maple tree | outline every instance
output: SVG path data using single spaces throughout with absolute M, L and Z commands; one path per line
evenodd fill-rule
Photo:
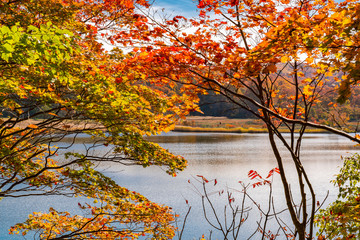
M 289 214 L 294 226 L 294 235 L 300 239 L 312 239 L 317 198 L 301 161 L 301 143 L 308 127 L 327 130 L 359 143 L 359 137 L 317 122 L 313 109 L 320 104 L 323 98 L 337 91 L 341 94 L 338 101 L 343 102 L 350 98 L 351 89 L 358 81 L 359 4 L 355 1 L 336 3 L 332 1 L 240 0 L 199 0 L 199 18 L 187 19 L 181 16 L 161 21 L 146 10 L 147 1 L 113 0 L 97 1 L 85 0 L 2 1 L 1 3 L 1 77 L 1 168 L 0 197 L 58 194 L 88 196 L 103 204 L 78 206 L 88 212 L 88 216 L 74 216 L 51 208 L 49 213 L 35 213 L 24 223 L 12 228 L 12 232 L 41 229 L 41 237 L 96 237 L 115 238 L 136 237 L 143 234 L 152 234 L 156 239 L 173 237 L 172 216 L 168 208 L 150 202 L 138 194 L 122 188 L 102 174 L 94 170 L 93 164 L 100 161 L 110 161 L 124 164 L 155 165 L 166 166 L 168 173 L 173 174 L 187 165 L 183 158 L 174 156 L 153 143 L 145 141 L 142 136 L 170 129 L 176 118 L 197 110 L 198 94 L 205 94 L 209 91 L 223 95 L 236 106 L 247 110 L 265 123 L 282 182 Z M 55 155 L 67 150 L 54 145 L 67 136 L 76 138 L 79 133 L 92 134 L 95 143 L 83 153 L 68 153 L 61 162 Z M 276 139 L 287 149 L 297 173 L 297 190 L 289 185 L 287 172 Z M 98 145 L 114 145 L 114 154 L 101 157 L 92 155 L 90 150 Z M 101 41 L 120 46 L 107 52 L 103 47 Z M 292 202 L 292 194 L 299 194 L 301 200 L 298 206 Z M 289 137 L 280 131 L 278 127 L 286 127 L 290 133 Z M 133 50 L 125 54 L 120 50 L 128 45 Z M 329 101 L 328 105 L 335 108 L 336 103 Z M 76 120 L 82 124 L 71 126 Z
M 314 232 L 314 221 L 317 204 L 316 194 L 301 160 L 301 144 L 307 129 L 316 128 L 329 131 L 359 143 L 359 137 L 345 132 L 336 123 L 335 127 L 319 123 L 314 109 L 321 104 L 322 99 L 340 93 L 338 101 L 343 102 L 349 98 L 351 90 L 358 80 L 357 68 L 358 64 L 359 34 L 358 28 L 359 18 L 359 2 L 350 0 L 342 3 L 331 1 L 245 0 L 202 0 L 198 3 L 199 17 L 190 19 L 179 16 L 164 20 L 150 13 L 142 12 L 149 17 L 147 27 L 142 29 L 142 38 L 138 41 L 151 42 L 151 46 L 144 45 L 134 49 L 134 57 L 152 81 L 177 86 L 181 91 L 195 98 L 199 94 L 206 94 L 208 91 L 223 95 L 236 106 L 247 110 L 264 122 L 269 133 L 269 140 L 279 169 L 289 214 L 294 226 L 294 236 L 300 239 L 312 239 Z M 292 160 L 297 176 L 297 184 L 290 187 L 287 176 L 295 174 L 284 167 L 284 159 L 288 157 Z M 336 108 L 336 99 L 333 99 L 327 103 L 329 108 Z M 293 203 L 293 194 L 302 197 L 299 204 Z M 284 145 L 288 153 L 286 157 L 278 149 Z M 279 127 L 285 127 L 291 134 L 282 133 Z
M 169 130 L 178 116 L 185 114 L 195 106 L 186 95 L 177 94 L 170 88 L 146 85 L 146 77 L 135 64 L 129 65 L 125 60 L 132 56 L 116 48 L 106 51 L 100 41 L 113 42 L 113 36 L 124 39 L 129 30 L 141 28 L 145 18 L 135 12 L 135 6 L 146 8 L 150 5 L 145 1 L 117 0 L 110 1 L 74 0 L 45 0 L 37 1 L 27 0 L 9 1 L 1 0 L 0 5 L 0 47 L 1 51 L 0 68 L 1 79 L 0 88 L 1 117 L 0 122 L 0 198 L 15 198 L 29 196 L 63 195 L 68 196 L 82 196 L 90 198 L 93 202 L 79 203 L 79 208 L 83 210 L 83 216 L 57 211 L 54 206 L 48 213 L 33 213 L 26 222 L 15 225 L 9 232 L 26 234 L 30 231 L 36 231 L 40 239 L 81 238 L 123 239 L 148 235 L 155 239 L 165 239 L 174 237 L 174 215 L 169 208 L 152 202 L 141 195 L 120 186 L 95 168 L 96 164 L 106 161 L 119 164 L 148 166 L 153 165 L 163 166 L 168 174 L 175 175 L 187 165 L 182 157 L 173 155 L 156 144 L 145 140 L 143 136 Z M 81 152 L 74 152 L 70 149 L 82 133 L 86 133 L 92 139 Z M 100 156 L 92 152 L 98 147 L 113 146 L 111 151 Z M 69 144 L 62 144 L 63 139 L 70 139 Z
M 350 97 L 352 89 L 351 88 L 358 83 L 360 75 L 359 74 L 359 64 L 360 60 L 359 47 L 359 41 L 360 37 L 359 30 L 359 21 L 360 8 L 359 3 L 355 1 L 353 2 L 342 2 L 335 8 L 328 18 L 319 25 L 325 31 L 322 36 L 319 36 L 320 31 L 318 31 L 319 42 L 317 43 L 323 50 L 326 54 L 326 58 L 329 62 L 331 64 L 338 68 L 345 73 L 339 89 L 339 96 L 338 101 L 343 103 Z
M 194 179 L 200 184 L 200 188 L 197 187 L 198 184 L 188 180 L 196 192 L 200 194 L 203 211 L 205 220 L 212 228 L 220 233 L 224 239 L 239 239 L 239 236 L 244 237 L 244 234 L 241 232 L 244 227 L 249 234 L 249 238 L 266 239 L 274 239 L 280 235 L 279 232 L 283 232 L 287 238 L 293 237 L 292 233 L 287 233 L 287 230 L 280 225 L 276 231 L 268 230 L 267 226 L 272 218 L 280 219 L 279 216 L 283 210 L 275 210 L 273 204 L 273 185 L 274 175 L 279 173 L 279 168 L 274 168 L 268 172 L 266 177 L 261 176 L 257 171 L 251 170 L 247 174 L 252 182 L 246 183 L 239 181 L 241 188 L 237 189 L 230 187 L 217 189 L 218 182 L 217 179 L 208 179 L 201 175 L 197 175 L 198 179 Z M 255 200 L 250 192 L 253 188 L 268 187 L 268 200 L 264 202 L 260 203 Z M 222 210 L 217 204 L 216 206 L 213 198 L 221 199 L 226 202 Z M 250 217 L 253 205 L 258 211 L 260 216 L 255 221 L 254 216 Z M 250 219 L 251 225 L 245 225 Z M 212 230 L 210 233 L 210 240 L 211 238 Z M 192 209 L 189 206 L 189 211 Z M 268 206 L 261 206 L 263 204 Z

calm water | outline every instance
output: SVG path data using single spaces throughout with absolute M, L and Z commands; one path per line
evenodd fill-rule
M 203 216 L 201 204 L 201 198 L 195 187 L 201 187 L 196 181 L 196 175 L 202 175 L 209 179 L 217 179 L 218 183 L 214 188 L 209 188 L 210 193 L 227 187 L 236 190 L 242 190 L 238 181 L 250 182 L 247 176 L 248 170 L 255 170 L 264 176 L 276 165 L 266 134 L 220 134 L 190 133 L 168 133 L 160 136 L 149 137 L 151 141 L 157 142 L 172 153 L 182 155 L 188 160 L 189 166 L 175 178 L 169 176 L 159 167 L 144 168 L 140 167 L 128 167 L 117 165 L 109 165 L 100 167 L 106 174 L 113 177 L 120 185 L 141 193 L 153 201 L 171 206 L 176 213 L 184 216 L 187 210 L 186 199 L 192 207 L 185 230 L 183 239 L 197 239 L 203 234 L 208 235 L 210 228 Z M 303 143 L 302 158 L 303 164 L 311 179 L 319 200 L 321 200 L 330 189 L 329 201 L 336 197 L 336 190 L 329 182 L 337 172 L 342 163 L 341 156 L 346 156 L 357 151 L 353 143 L 343 138 L 328 134 L 308 134 Z M 7 230 L 11 225 L 25 220 L 27 215 L 35 211 L 46 211 L 51 206 L 58 210 L 68 210 L 76 211 L 77 199 L 55 197 L 37 198 L 33 197 L 18 199 L 3 199 L 0 203 L 0 239 L 24 239 L 19 236 L 15 237 L 8 235 Z M 253 211 L 249 219 L 241 230 L 240 239 L 244 239 L 257 228 L 253 221 L 260 218 L 257 211 Z M 261 204 L 266 204 L 268 194 L 267 187 L 249 189 L 251 195 Z M 274 180 L 274 198 L 278 209 L 284 208 L 281 185 L 277 176 Z M 290 159 L 285 156 L 285 163 L 290 180 L 294 184 L 295 176 Z M 215 195 L 211 196 L 218 211 L 222 213 L 225 200 Z M 212 239 L 221 238 L 215 231 Z M 251 202 L 247 202 L 247 206 L 254 207 Z M 81 148 L 83 144 L 78 144 L 75 148 Z M 240 203 L 240 197 L 234 200 Z M 288 221 L 285 215 L 283 221 Z M 179 221 L 181 225 L 182 218 L 180 216 Z M 297 194 L 294 189 L 295 199 Z

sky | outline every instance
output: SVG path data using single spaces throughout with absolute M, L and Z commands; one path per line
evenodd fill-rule
M 181 15 L 187 17 L 193 17 L 197 15 L 197 8 L 196 6 L 198 1 L 188 0 L 154 0 L 152 6 L 160 11 L 164 8 L 165 12 L 175 16 L 177 15 Z M 153 1 L 149 0 L 150 4 Z

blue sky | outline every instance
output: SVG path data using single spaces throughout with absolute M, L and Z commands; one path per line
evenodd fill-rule
M 176 15 L 181 15 L 187 17 L 194 16 L 198 15 L 196 14 L 197 8 L 196 9 L 197 1 L 189 0 L 154 0 L 153 7 L 161 9 L 164 8 L 167 13 L 170 13 L 175 16 Z M 150 4 L 153 1 L 149 0 Z

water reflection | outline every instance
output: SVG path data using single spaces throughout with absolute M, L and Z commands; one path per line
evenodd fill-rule
M 230 142 L 234 141 L 238 139 L 246 138 L 246 135 L 238 134 L 233 134 L 211 133 L 176 133 L 170 132 L 172 133 L 165 133 L 161 135 L 147 137 L 148 140 L 159 143 L 211 143 L 226 142 Z

